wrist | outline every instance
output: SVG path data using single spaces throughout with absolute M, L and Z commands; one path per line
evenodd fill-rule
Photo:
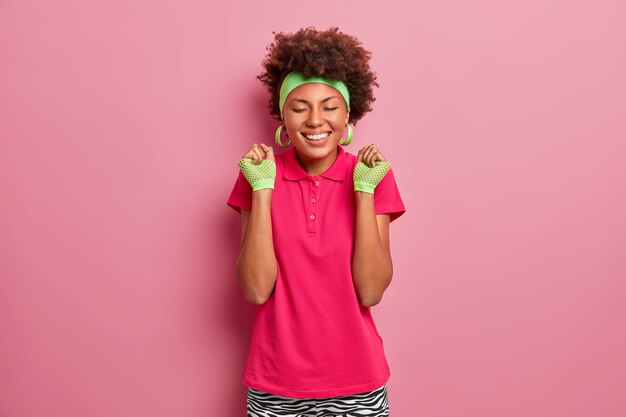
M 355 180 L 354 183 L 354 188 L 355 192 L 359 192 L 367 194 L 374 194 L 374 192 L 376 185 L 363 181 Z
M 251 184 L 254 192 L 255 192 L 267 189 L 273 189 L 275 180 L 274 178 L 264 178 L 262 179 L 258 179 Z
M 355 190 L 354 195 L 355 193 L 355 199 L 357 206 L 367 206 L 369 205 L 374 206 L 374 194 L 369 193 L 361 191 Z
M 256 198 L 260 199 L 267 198 L 272 196 L 273 190 L 272 188 L 263 188 L 265 189 L 260 189 L 253 192 L 252 194 L 252 198 Z
M 269 188 L 267 189 L 263 189 L 256 191 L 252 193 L 252 206 L 258 208 L 263 208 L 267 207 L 269 209 L 271 206 L 273 190 Z

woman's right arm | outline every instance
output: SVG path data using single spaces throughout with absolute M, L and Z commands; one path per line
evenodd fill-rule
M 251 210 L 241 209 L 242 223 L 241 250 L 236 265 L 236 270 L 238 281 L 244 291 L 245 298 L 255 304 L 264 304 L 272 293 L 277 277 L 277 263 L 273 243 L 271 216 L 271 205 L 273 189 L 267 188 L 252 192 L 252 203 Z

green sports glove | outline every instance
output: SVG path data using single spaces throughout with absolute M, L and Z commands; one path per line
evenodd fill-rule
M 252 159 L 248 158 L 241 158 L 238 164 L 243 174 L 251 185 L 254 192 L 255 191 L 269 188 L 274 189 L 274 185 L 276 174 L 276 166 L 274 161 L 268 160 L 263 160 L 260 164 L 256 165 L 252 164 Z
M 358 162 L 355 167 L 353 176 L 354 180 L 354 190 L 373 194 L 376 187 L 390 169 L 390 165 L 388 162 L 376 161 L 375 166 L 371 167 L 363 162 Z

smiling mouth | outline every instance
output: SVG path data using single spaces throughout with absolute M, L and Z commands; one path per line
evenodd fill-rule
M 326 138 L 330 135 L 330 132 L 323 132 L 325 133 L 313 134 L 302 134 L 307 140 L 314 141 L 322 140 Z

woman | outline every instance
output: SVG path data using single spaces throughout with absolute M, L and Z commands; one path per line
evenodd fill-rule
M 405 209 L 387 160 L 374 143 L 363 146 L 356 156 L 342 150 L 352 139 L 352 127 L 371 107 L 376 77 L 369 66 L 370 53 L 363 48 L 358 40 L 333 28 L 325 31 L 306 28 L 292 34 L 277 33 L 263 62 L 264 72 L 258 77 L 270 91 L 270 113 L 282 122 L 276 133 L 277 144 L 288 149 L 281 155 L 275 155 L 272 147 L 261 143 L 253 145 L 239 162 L 240 174 L 227 203 L 241 213 L 242 225 L 241 248 L 236 267 L 238 280 L 247 299 L 256 305 L 253 334 L 243 379 L 248 388 L 248 416 L 352 415 L 389 416 L 386 385 L 390 374 L 381 339 L 369 310 L 380 301 L 392 278 L 392 264 L 389 241 L 389 223 L 404 213 Z

